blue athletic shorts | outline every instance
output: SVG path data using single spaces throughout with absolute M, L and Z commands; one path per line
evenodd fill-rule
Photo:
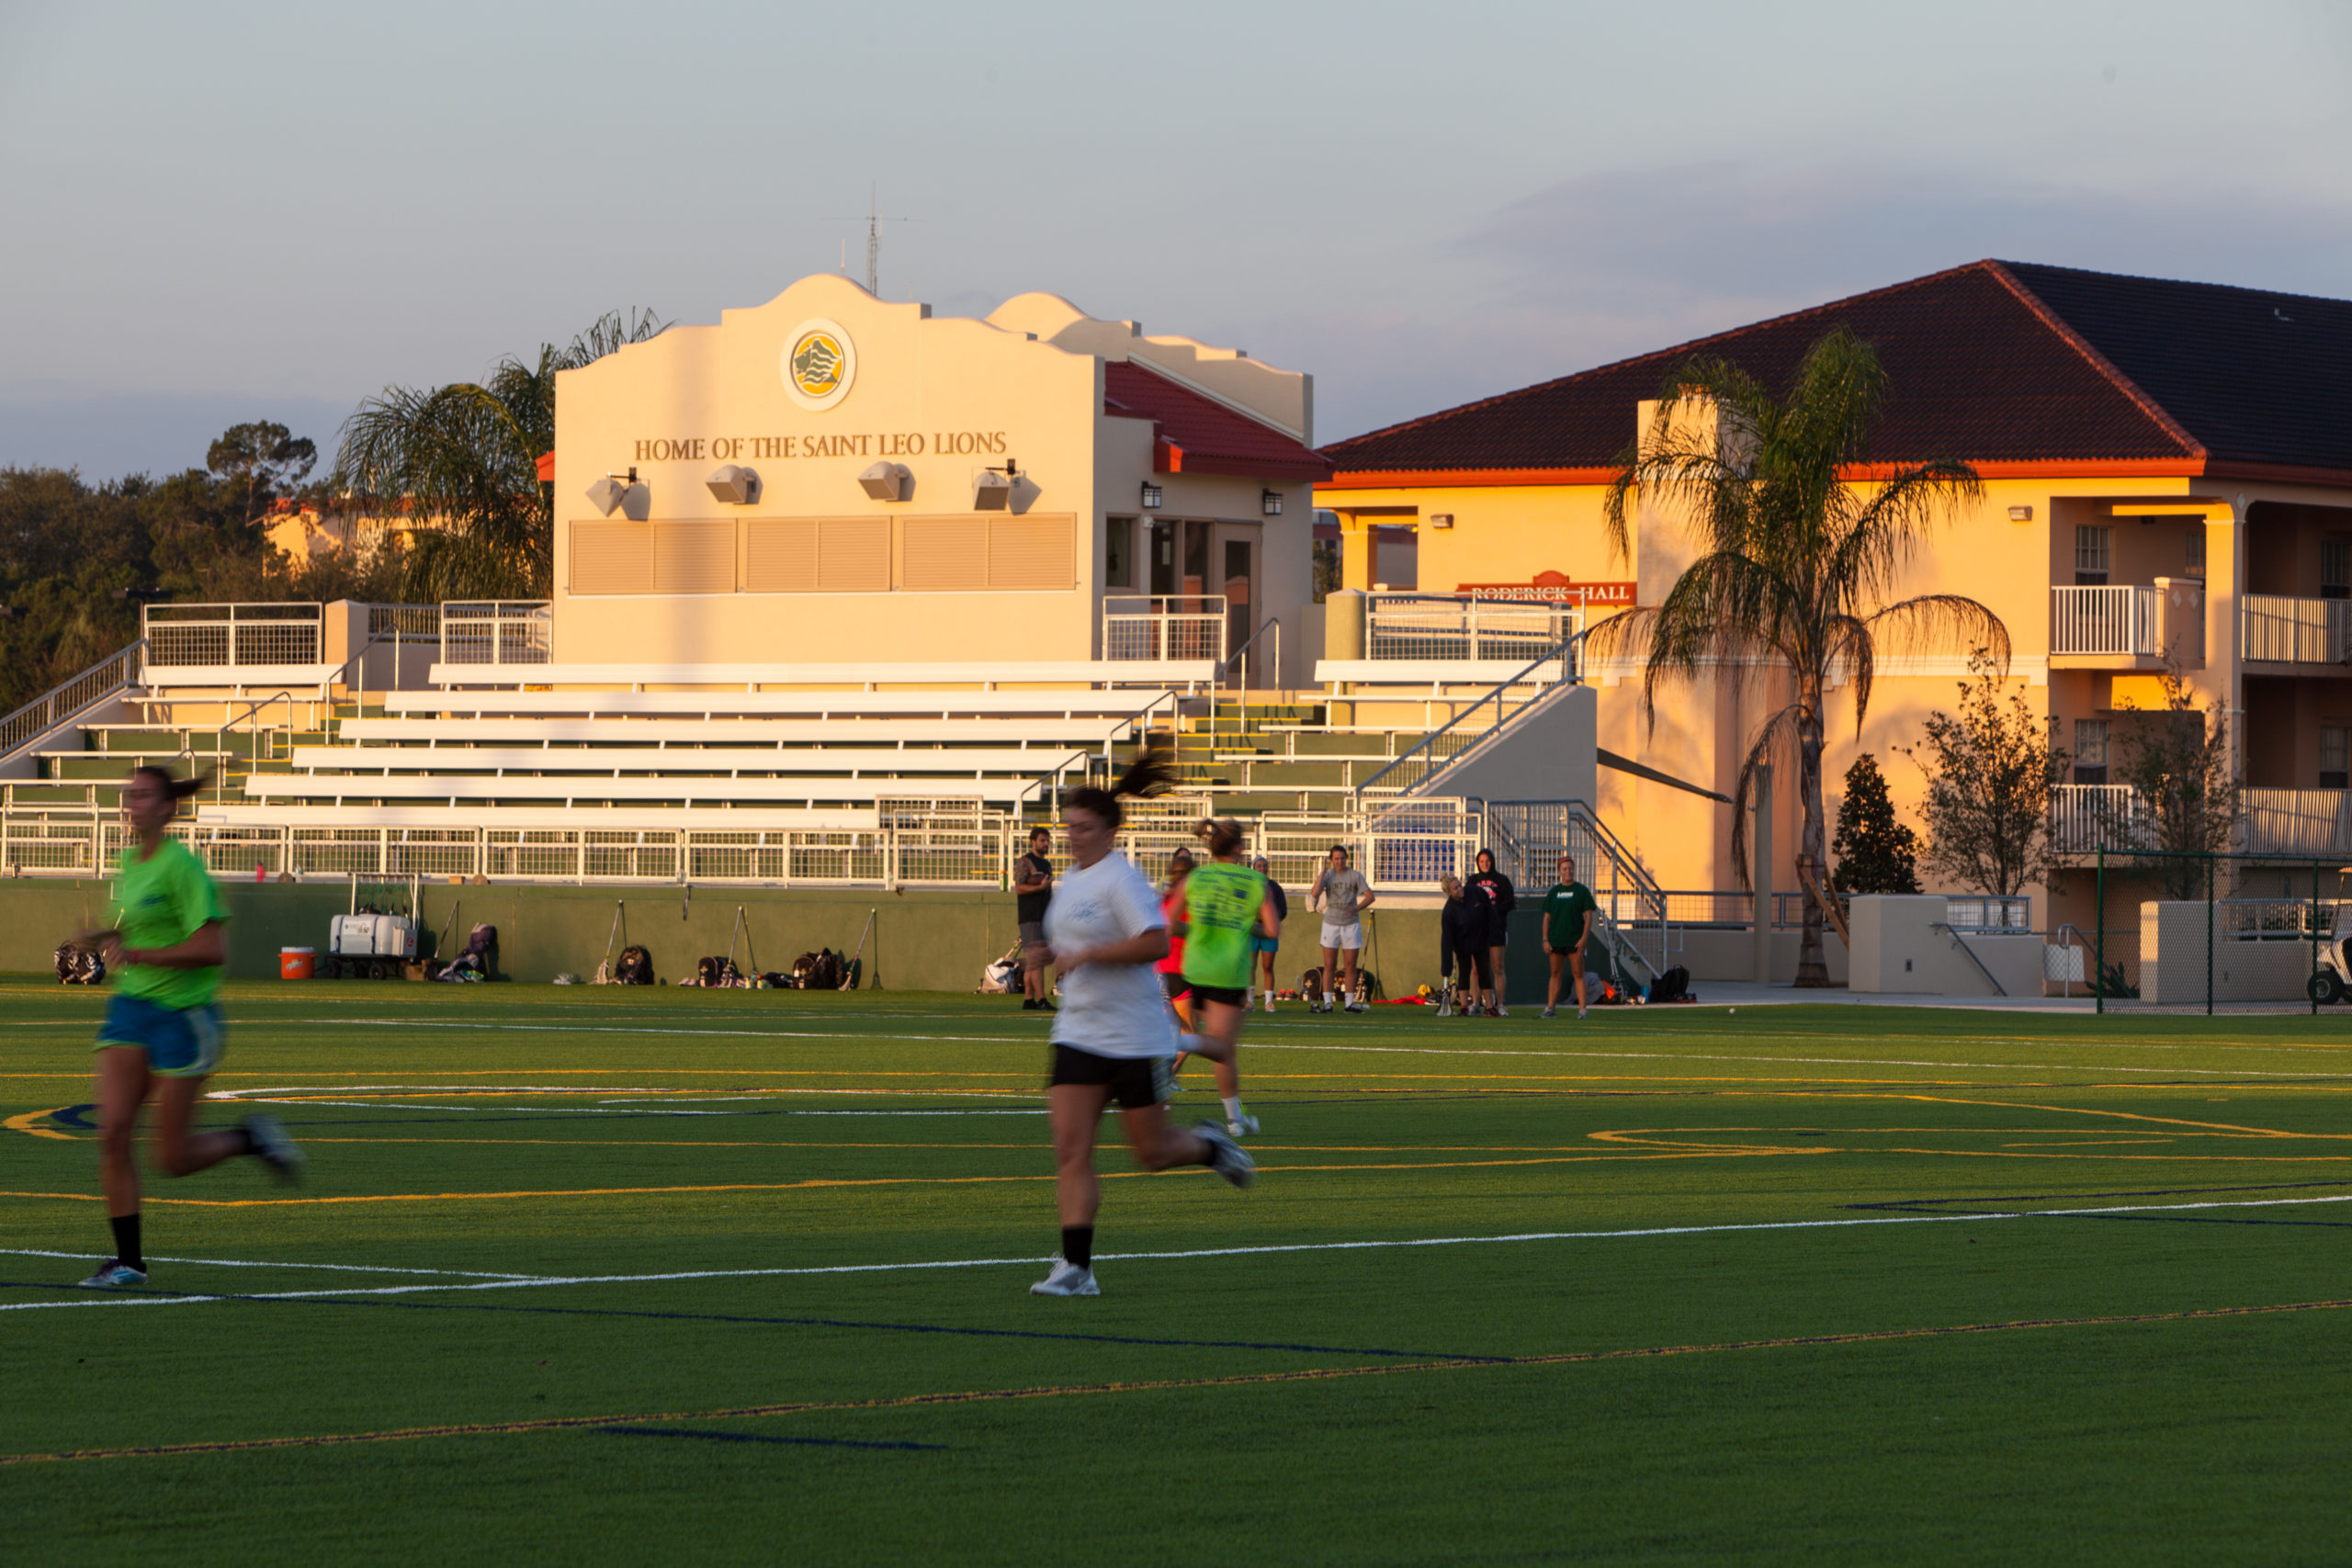
M 98 1033 L 96 1049 L 130 1045 L 145 1051 L 151 1071 L 171 1077 L 202 1077 L 215 1070 L 225 1037 L 218 1006 L 209 1004 L 184 1010 L 166 1008 L 138 998 L 114 995 Z
M 1251 952 L 1255 953 L 1278 952 L 1279 947 L 1279 938 L 1267 937 L 1261 933 L 1251 933 Z

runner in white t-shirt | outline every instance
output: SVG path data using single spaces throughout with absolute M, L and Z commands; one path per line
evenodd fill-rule
M 1154 964 L 1169 952 L 1169 934 L 1157 891 L 1113 844 L 1123 818 L 1118 797 L 1159 793 L 1170 777 L 1157 754 L 1146 752 L 1110 790 L 1084 787 L 1065 796 L 1065 829 L 1072 862 L 1055 887 L 1045 922 L 1046 951 L 1041 959 L 1061 972 L 1062 1002 L 1053 1022 L 1048 1092 L 1062 1238 L 1060 1258 L 1031 1293 L 1065 1296 L 1099 1294 L 1090 1264 L 1100 1191 L 1092 1156 L 1097 1127 L 1110 1101 L 1118 1101 L 1134 1157 L 1148 1170 L 1206 1164 L 1238 1188 L 1254 1180 L 1254 1162 L 1223 1130 L 1205 1121 L 1190 1132 L 1168 1125 L 1164 1106 L 1178 1043 Z

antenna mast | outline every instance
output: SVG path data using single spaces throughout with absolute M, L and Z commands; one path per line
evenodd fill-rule
M 912 220 L 882 216 L 878 210 L 878 181 L 869 186 L 869 211 L 865 215 L 867 224 L 866 260 L 866 283 L 869 292 L 878 297 L 879 224 L 886 221 L 905 222 Z M 846 242 L 844 238 L 842 271 L 846 276 Z M 854 220 L 833 218 L 825 220 Z

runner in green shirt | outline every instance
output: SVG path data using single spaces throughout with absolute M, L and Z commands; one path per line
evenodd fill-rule
M 99 1112 L 102 1188 L 115 1237 L 115 1256 L 82 1285 L 101 1288 L 137 1286 L 147 1280 L 141 1235 L 140 1180 L 132 1152 L 141 1111 L 152 1092 L 158 1102 L 153 1153 L 170 1175 L 187 1176 L 234 1156 L 254 1156 L 290 1180 L 303 1156 L 272 1117 L 250 1115 L 236 1131 L 195 1133 L 193 1108 L 220 1056 L 224 1033 L 215 998 L 225 957 L 225 909 L 210 875 L 188 850 L 167 835 L 180 801 L 199 791 L 206 780 L 175 781 L 160 766 L 135 769 L 121 789 L 121 807 L 135 840 L 124 849 L 113 893 L 114 926 L 74 939 L 74 944 L 99 952 L 118 980 L 97 1038 L 95 1100 Z
M 1236 1137 L 1257 1134 L 1260 1123 L 1243 1109 L 1238 1089 L 1238 1038 L 1246 1013 L 1255 949 L 1251 937 L 1279 935 L 1263 875 L 1240 862 L 1244 835 L 1238 823 L 1230 818 L 1202 821 L 1195 829 L 1213 858 L 1195 868 L 1180 890 L 1173 918 L 1184 927 L 1183 975 L 1195 1003 L 1195 1020 L 1204 1033 L 1183 1035 L 1184 1049 L 1211 1058 L 1230 1134 Z
M 1563 854 L 1557 863 L 1558 882 L 1546 894 L 1543 902 L 1543 936 L 1548 957 L 1547 1003 L 1541 1016 L 1554 1018 L 1561 991 L 1564 965 L 1572 977 L 1579 1020 L 1588 1016 L 1587 982 L 1583 967 L 1583 954 L 1597 919 L 1597 901 L 1589 889 L 1575 880 L 1573 857 Z

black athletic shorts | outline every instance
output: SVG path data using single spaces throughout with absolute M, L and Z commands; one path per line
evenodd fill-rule
M 1196 1001 L 1213 1002 L 1237 1008 L 1247 1007 L 1248 987 L 1227 987 L 1192 984 L 1191 994 Z
M 1184 998 L 1193 987 L 1179 971 L 1163 971 L 1160 977 L 1166 996 L 1171 1001 Z
M 1056 1043 L 1052 1048 L 1047 1087 L 1065 1085 L 1109 1085 L 1113 1100 L 1125 1110 L 1138 1110 L 1159 1104 L 1173 1095 L 1169 1058 L 1103 1057 L 1067 1044 Z

